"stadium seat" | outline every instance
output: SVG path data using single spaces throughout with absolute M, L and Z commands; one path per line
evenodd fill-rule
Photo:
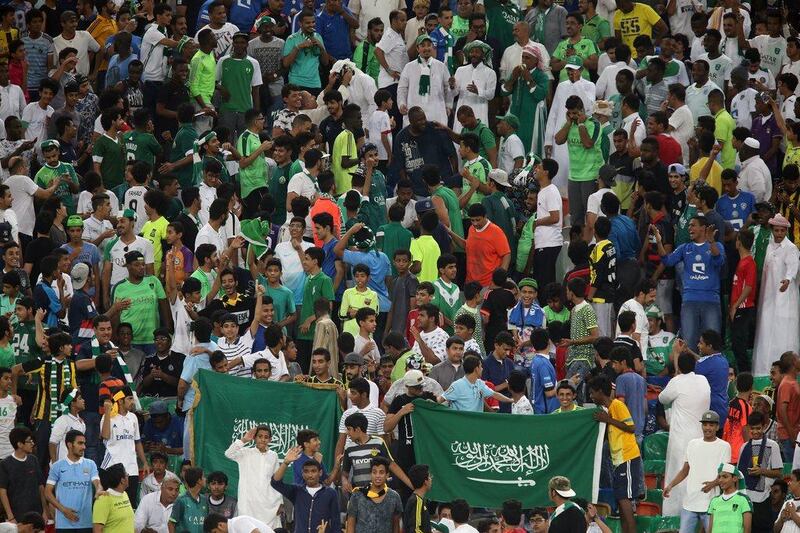
M 669 433 L 660 431 L 645 437 L 642 445 L 643 451 L 644 460 L 659 460 L 663 461 L 666 459 L 666 455 Z
M 597 511 L 598 515 L 604 518 L 610 516 L 612 511 L 611 507 L 608 503 L 602 502 L 598 502 L 593 504 Z
M 649 490 L 653 489 L 657 489 L 659 484 L 659 478 L 658 474 L 650 473 L 645 473 L 644 479 L 646 488 Z
M 645 501 L 655 503 L 659 505 L 663 505 L 663 490 L 658 488 L 654 489 L 647 489 Z
M 661 510 L 661 505 L 651 502 L 644 501 L 638 503 L 636 510 L 637 515 L 642 516 L 660 516 Z

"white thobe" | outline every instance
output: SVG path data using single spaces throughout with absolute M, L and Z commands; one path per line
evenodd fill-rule
M 753 355 L 753 376 L 765 376 L 769 374 L 771 362 L 787 351 L 797 351 L 800 343 L 800 315 L 797 277 L 800 252 L 795 244 L 787 238 L 776 244 L 770 236 L 770 242 L 767 248 L 762 271 L 761 284 L 758 293 L 758 318 Z M 789 280 L 787 291 L 779 292 L 782 280 Z
M 418 106 L 422 108 L 426 115 L 427 120 L 447 124 L 449 110 L 452 104 L 453 93 L 449 86 L 449 71 L 444 63 L 434 58 L 430 58 L 430 86 L 428 94 L 423 96 L 419 94 L 419 85 L 421 73 L 421 66 L 418 60 L 411 61 L 405 65 L 400 76 L 397 93 L 397 107 L 405 106 L 409 110 L 413 107 Z M 404 117 L 404 127 L 409 126 L 408 113 Z
M 545 146 L 552 146 L 552 158 L 558 162 L 559 170 L 553 182 L 559 189 L 562 195 L 566 195 L 567 177 L 569 173 L 569 166 L 568 143 L 557 145 L 554 141 L 554 136 L 565 124 L 567 111 L 565 106 L 568 98 L 573 95 L 579 96 L 583 103 L 586 115 L 590 117 L 594 110 L 595 92 L 595 84 L 581 77 L 576 83 L 566 80 L 557 85 L 547 122 L 544 141 Z
M 752 193 L 755 197 L 756 202 L 764 202 L 769 201 L 772 193 L 772 180 L 770 171 L 765 162 L 758 156 L 753 156 L 746 160 L 742 161 L 740 173 L 738 179 L 740 189 Z
M 541 55 L 540 68 L 542 71 L 547 73 L 549 78 L 553 79 L 550 67 L 550 56 L 546 48 L 540 43 L 529 40 L 525 45 L 521 45 L 515 42 L 505 49 L 502 56 L 500 66 L 500 77 L 501 81 L 508 80 L 514 68 L 522 64 L 522 48 L 530 44 L 537 48 Z
M 273 450 L 267 450 L 264 454 L 254 447 L 246 447 L 242 440 L 236 439 L 225 452 L 225 457 L 237 463 L 239 472 L 237 513 L 241 515 L 247 515 L 263 522 L 273 528 L 280 527 L 281 523 L 277 513 L 283 499 L 280 493 L 270 486 L 269 481 L 279 466 L 278 456 Z
M 691 372 L 687 374 L 679 374 L 672 378 L 659 395 L 659 402 L 668 408 L 666 414 L 670 428 L 667 449 L 664 482 L 669 483 L 683 467 L 686 457 L 686 449 L 690 440 L 702 437 L 702 429 L 699 421 L 702 414 L 710 408 L 710 387 L 707 379 L 703 376 Z M 681 483 L 673 488 L 669 498 L 663 498 L 662 511 L 663 516 L 679 516 L 686 491 L 686 483 Z
M 350 103 L 358 105 L 361 111 L 363 127 L 366 127 L 372 114 L 376 109 L 374 98 L 377 88 L 375 81 L 372 77 L 360 71 L 356 71 L 353 76 L 348 86 L 340 86 L 339 90 L 342 94 L 344 100 Z
M 470 64 L 459 67 L 456 71 L 454 76 L 456 80 L 456 91 L 458 91 L 458 107 L 465 105 L 472 108 L 476 118 L 485 124 L 489 124 L 488 102 L 494 97 L 497 83 L 497 73 L 482 62 L 476 67 Z M 460 133 L 462 126 L 459 120 L 454 120 L 454 132 Z M 477 89 L 477 93 L 470 92 L 467 88 L 473 82 Z
M 635 77 L 636 70 L 625 63 L 626 62 L 618 61 L 617 62 L 604 68 L 600 74 L 597 81 L 595 94 L 598 99 L 606 100 L 612 96 L 618 94 L 616 86 L 616 75 L 622 70 L 628 69 Z

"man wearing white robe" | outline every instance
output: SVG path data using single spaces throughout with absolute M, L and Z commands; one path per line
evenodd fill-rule
M 406 64 L 401 74 L 398 86 L 397 103 L 400 113 L 404 116 L 403 123 L 404 127 L 409 126 L 408 110 L 416 106 L 422 107 L 430 121 L 446 125 L 452 104 L 453 91 L 449 83 L 449 71 L 444 63 L 432 57 L 434 52 L 432 41 L 428 35 L 424 34 L 417 39 L 417 46 L 419 54 L 417 59 Z M 428 86 L 426 91 L 424 77 L 428 77 Z
M 800 319 L 797 277 L 800 260 L 800 251 L 786 236 L 790 223 L 779 213 L 768 221 L 772 230 L 772 235 L 766 251 L 758 296 L 758 318 L 753 356 L 753 375 L 758 376 L 765 376 L 769 374 L 771 362 L 787 351 L 797 351 L 800 343 Z
M 702 437 L 701 417 L 710 407 L 710 387 L 706 377 L 694 373 L 695 360 L 691 354 L 685 353 L 677 358 L 676 367 L 680 373 L 671 379 L 659 395 L 659 402 L 665 406 L 669 429 L 664 479 L 671 480 L 683 467 L 686 460 L 686 449 L 690 440 Z M 664 498 L 662 505 L 662 516 L 679 516 L 686 491 L 686 483 L 675 485 L 668 498 Z
M 279 466 L 277 453 L 269 449 L 271 434 L 268 426 L 258 426 L 249 430 L 242 439 L 235 440 L 225 452 L 225 457 L 237 463 L 239 476 L 237 502 L 237 514 L 250 516 L 265 523 L 274 529 L 281 526 L 278 510 L 283 501 L 283 496 L 268 483 Z M 254 447 L 247 446 L 252 440 L 256 442 Z
M 497 73 L 487 64 L 491 59 L 491 47 L 479 40 L 473 40 L 464 47 L 464 55 L 469 60 L 469 64 L 460 67 L 455 71 L 456 90 L 458 94 L 458 107 L 465 105 L 471 107 L 476 118 L 485 124 L 489 124 L 488 102 L 494 97 L 497 83 Z M 455 133 L 460 133 L 462 126 L 460 121 L 456 120 L 454 126 Z
M 558 84 L 550 109 L 544 138 L 545 156 L 552 158 L 558 162 L 559 168 L 558 174 L 554 177 L 553 182 L 559 189 L 563 195 L 567 195 L 567 177 L 569 173 L 569 159 L 567 143 L 560 145 L 555 144 L 554 139 L 555 133 L 566 123 L 566 99 L 575 94 L 580 97 L 584 105 L 585 111 L 588 117 L 593 113 L 595 97 L 595 84 L 581 77 L 583 67 L 581 59 L 575 56 L 569 58 L 565 67 L 567 69 L 568 79 Z
M 500 80 L 509 80 L 513 69 L 522 64 L 522 54 L 523 48 L 530 45 L 536 48 L 540 53 L 541 59 L 539 64 L 542 71 L 546 72 L 549 78 L 553 79 L 550 67 L 550 57 L 544 45 L 530 40 L 529 36 L 530 32 L 530 26 L 524 21 L 519 21 L 514 26 L 512 31 L 515 41 L 505 49 L 502 56 L 500 66 Z
M 760 143 L 756 138 L 749 137 L 745 139 L 738 155 L 741 161 L 741 168 L 738 180 L 740 189 L 753 194 L 756 202 L 768 202 L 772 195 L 772 181 L 770 171 L 760 154 Z
M 344 101 L 358 105 L 361 111 L 363 125 L 367 125 L 372 114 L 376 109 L 376 105 L 374 101 L 374 96 L 377 91 L 377 87 L 374 79 L 357 68 L 354 62 L 348 59 L 344 59 L 334 63 L 331 72 L 339 73 L 341 77 L 341 82 L 339 89 Z

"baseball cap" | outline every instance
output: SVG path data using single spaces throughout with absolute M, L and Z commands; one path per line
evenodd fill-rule
M 577 56 L 571 56 L 567 61 L 565 68 L 573 70 L 578 70 L 583 68 L 583 63 L 582 59 Z
M 144 255 L 139 251 L 135 250 L 125 254 L 124 259 L 125 257 L 125 264 L 128 265 L 138 260 L 144 260 Z
M 403 378 L 403 382 L 406 387 L 422 387 L 424 379 L 423 373 L 419 370 L 408 370 Z
M 500 116 L 496 116 L 497 121 L 503 121 L 516 130 L 519 129 L 520 124 L 519 119 L 517 116 L 509 112 L 504 115 Z
M 363 365 L 364 361 L 363 357 L 359 354 L 355 352 L 351 352 L 345 356 L 344 361 L 344 365 Z
M 674 163 L 668 166 L 668 173 L 674 173 L 683 176 L 687 175 L 687 173 L 686 169 L 683 164 L 678 163 Z
M 135 211 L 131 209 L 125 209 L 122 214 L 122 217 L 127 218 L 135 222 L 138 219 L 137 215 Z
M 418 36 L 415 42 L 416 45 L 418 45 L 427 40 L 427 41 L 432 42 L 431 36 L 427 34 L 423 34 Z
M 414 207 L 417 213 L 420 214 L 433 209 L 432 200 L 427 197 L 420 200 L 417 200 Z
M 598 172 L 598 177 L 607 183 L 612 183 L 618 174 L 617 168 L 609 164 L 601 166 Z
M 170 338 L 172 337 L 168 328 L 161 327 L 161 328 L 156 329 L 153 334 L 154 339 L 161 337 Z
M 78 263 L 72 268 L 71 273 L 72 284 L 74 289 L 80 289 L 84 287 L 87 282 L 90 270 L 87 264 L 83 263 Z
M 774 402 L 773 398 L 767 395 L 763 394 L 762 394 L 755 397 L 760 398 L 764 400 L 769 405 L 771 410 L 774 406 Z
M 274 26 L 276 23 L 275 19 L 271 17 L 267 16 L 261 16 L 256 22 L 256 28 L 258 29 L 265 24 L 270 24 Z
M 550 479 L 548 486 L 550 489 L 555 491 L 561 496 L 565 498 L 571 498 L 577 495 L 576 494 L 573 489 L 572 491 L 570 480 L 563 476 L 555 476 Z
M 80 215 L 70 215 L 66 222 L 66 228 L 79 227 L 84 227 L 84 222 Z
M 700 423 L 715 423 L 719 424 L 720 420 L 719 414 L 714 411 L 709 410 L 709 411 L 704 412 L 701 418 Z
M 506 187 L 510 186 L 508 179 L 508 175 L 506 171 L 498 168 L 499 169 L 491 169 L 487 177 L 495 182 L 500 185 Z
M 659 307 L 657 305 L 653 304 L 646 309 L 645 313 L 647 318 L 655 318 L 659 319 L 662 318 L 663 314 Z
M 155 401 L 149 406 L 148 411 L 151 416 L 168 414 L 168 408 L 165 402 L 160 400 Z

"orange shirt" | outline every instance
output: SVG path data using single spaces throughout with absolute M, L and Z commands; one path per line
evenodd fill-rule
M 511 250 L 505 234 L 500 227 L 493 223 L 489 222 L 480 230 L 476 230 L 474 226 L 470 226 L 466 242 L 466 249 L 467 265 L 466 282 L 477 281 L 483 286 L 487 286 L 491 284 L 493 272 L 501 267 L 503 257 L 510 254 Z
M 323 244 L 322 240 L 318 238 L 316 231 L 313 225 L 313 220 L 314 216 L 320 213 L 329 213 L 333 217 L 334 235 L 336 239 L 340 239 L 341 217 L 341 212 L 337 204 L 332 199 L 320 196 L 311 208 L 309 214 L 312 221 L 312 228 L 314 241 L 314 245 L 321 248 Z
M 792 428 L 785 428 L 778 417 L 777 435 L 779 439 L 784 440 L 796 437 L 798 424 L 800 424 L 800 386 L 795 379 L 788 377 L 784 377 L 778 387 L 777 400 L 776 406 L 778 410 L 782 404 L 787 404 L 787 418 Z

